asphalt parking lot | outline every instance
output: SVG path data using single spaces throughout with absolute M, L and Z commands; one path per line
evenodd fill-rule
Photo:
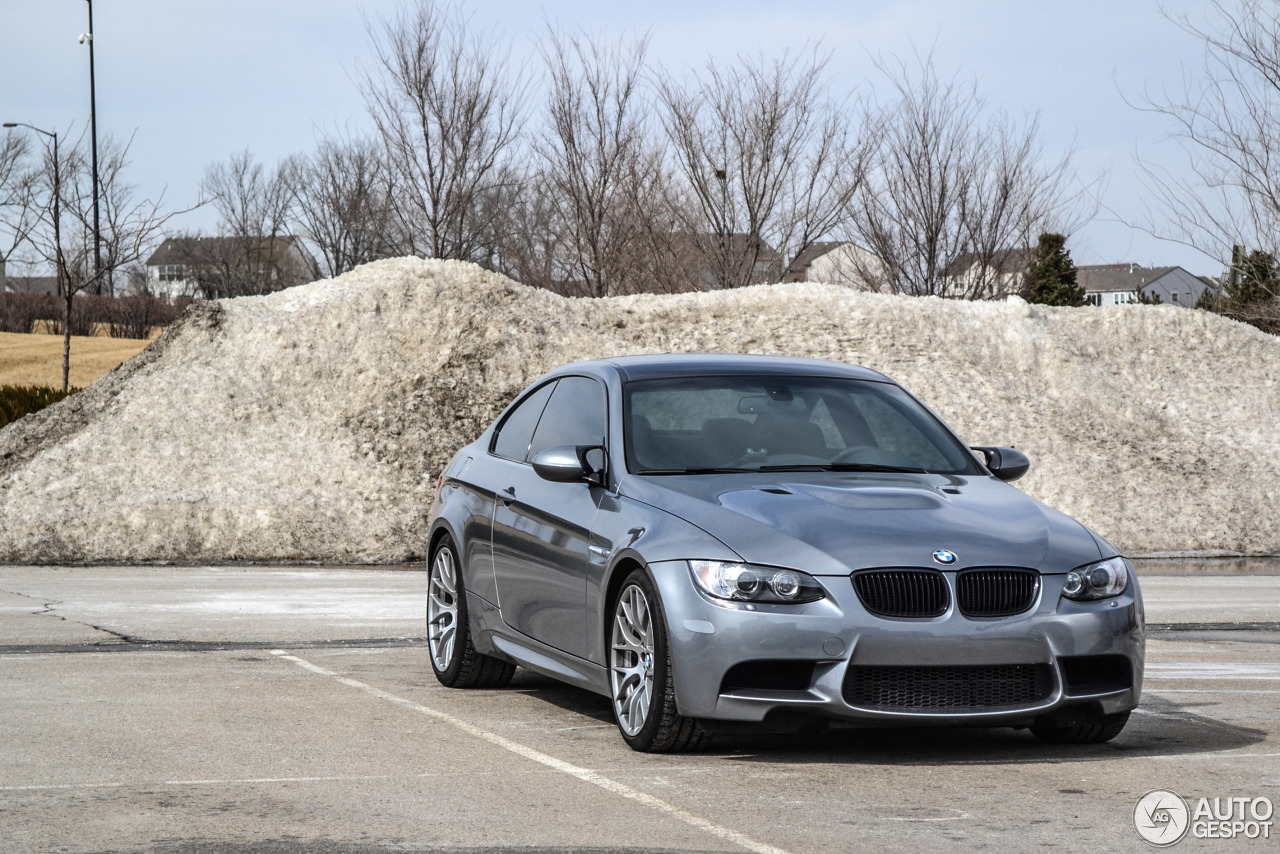
M 692 756 L 639 755 L 624 747 L 604 699 L 521 670 L 504 691 L 452 692 L 434 682 L 421 638 L 426 575 L 407 570 L 322 568 L 0 567 L 0 852 L 226 852 L 230 854 L 361 854 L 365 852 L 701 851 L 810 852 L 973 850 L 1148 850 L 1132 824 L 1135 801 L 1150 789 L 1168 789 L 1189 798 L 1280 796 L 1280 574 L 1275 563 L 1149 564 L 1140 565 L 1150 628 L 1144 703 L 1117 741 L 1098 746 L 1053 747 L 1011 730 L 840 731 L 821 736 L 742 736 Z M 1280 846 L 1274 833 L 1270 840 L 1186 838 L 1178 850 L 1266 851 Z

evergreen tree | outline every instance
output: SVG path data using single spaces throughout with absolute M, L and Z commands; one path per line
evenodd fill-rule
M 1268 302 L 1280 294 L 1280 278 L 1277 274 L 1276 260 L 1271 253 L 1255 250 L 1242 260 L 1240 267 L 1240 275 L 1227 284 L 1227 292 L 1232 302 L 1242 306 Z
M 1157 293 L 1146 294 L 1143 290 L 1144 284 L 1138 284 L 1133 291 L 1136 303 L 1147 305 L 1157 305 L 1162 303 L 1162 297 Z
M 1084 289 L 1077 285 L 1076 268 L 1065 245 L 1065 236 L 1057 233 L 1042 233 L 1039 238 L 1038 247 L 1025 276 L 1023 292 L 1027 302 L 1059 306 L 1084 306 Z

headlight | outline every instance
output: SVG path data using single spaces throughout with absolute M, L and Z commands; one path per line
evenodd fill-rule
M 1122 593 L 1127 589 L 1129 574 L 1131 568 L 1127 560 L 1121 556 L 1070 571 L 1066 576 L 1063 589 L 1063 596 L 1076 601 L 1095 600 L 1113 597 Z
M 710 596 L 727 600 L 772 603 L 799 603 L 816 601 L 825 597 L 824 588 L 812 577 L 798 570 L 765 568 L 745 564 L 714 561 L 690 561 L 689 566 L 697 586 Z

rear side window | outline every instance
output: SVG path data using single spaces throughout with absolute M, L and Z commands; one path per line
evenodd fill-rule
M 527 458 L 533 434 L 549 398 L 558 383 L 552 382 L 541 387 L 526 398 L 512 411 L 499 427 L 492 447 L 493 453 L 499 456 L 522 462 Z
M 601 445 L 605 444 L 607 403 L 604 387 L 594 380 L 584 377 L 565 377 L 559 381 L 536 429 L 529 452 L 530 458 L 547 448 L 565 445 Z

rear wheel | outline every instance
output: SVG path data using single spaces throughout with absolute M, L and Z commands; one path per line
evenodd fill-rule
M 515 673 L 515 665 L 477 652 L 472 642 L 469 627 L 465 589 L 453 541 L 446 536 L 440 540 L 431 556 L 428 580 L 427 626 L 430 660 L 437 679 L 445 686 L 456 688 L 497 688 L 505 686 Z
M 656 589 L 646 573 L 638 568 L 627 577 L 614 604 L 611 633 L 610 674 L 612 703 L 616 720 L 625 741 L 635 750 L 647 752 L 678 752 L 696 749 L 709 739 L 696 720 L 679 715 L 676 709 L 672 669 L 664 615 Z
M 1084 719 L 1067 723 L 1049 722 L 1031 725 L 1030 729 L 1034 736 L 1042 741 L 1057 744 L 1087 744 L 1108 742 L 1118 736 L 1125 726 L 1130 716 L 1130 712 L 1126 712 L 1109 715 L 1099 715 Z

